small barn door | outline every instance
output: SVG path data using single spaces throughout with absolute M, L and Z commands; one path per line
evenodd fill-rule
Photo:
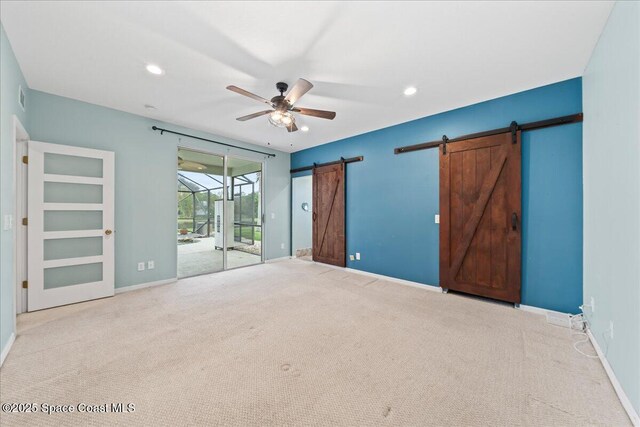
M 521 270 L 521 155 L 520 130 L 515 134 L 506 133 L 456 142 L 440 148 L 440 287 L 520 304 Z
M 345 163 L 339 163 L 331 165 L 314 168 L 313 173 L 313 260 L 315 261 L 344 267 L 346 263 L 345 230 Z

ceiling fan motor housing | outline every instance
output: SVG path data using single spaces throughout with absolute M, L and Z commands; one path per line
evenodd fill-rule
M 283 82 L 279 82 L 275 84 L 277 89 L 281 94 L 281 95 L 288 90 L 288 84 Z
M 291 107 L 290 106 L 283 95 L 279 95 L 272 98 L 271 101 L 274 105 L 274 109 L 279 110 L 283 110 L 281 111 L 287 110 Z

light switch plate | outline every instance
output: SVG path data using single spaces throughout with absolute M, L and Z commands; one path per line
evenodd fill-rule
M 435 223 L 438 224 L 440 223 L 440 216 L 439 214 L 435 214 Z
M 12 215 L 8 214 L 6 215 L 4 215 L 3 228 L 5 230 L 11 230 L 13 227 L 13 219 Z
M 143 262 L 139 262 L 137 268 L 138 271 L 144 271 L 145 269 L 145 263 Z
M 350 261 L 354 261 L 355 259 L 354 255 L 349 255 L 349 257 Z
M 149 260 L 147 263 L 147 269 L 154 269 L 155 267 L 155 265 L 154 260 Z
M 361 256 L 359 252 L 358 251 L 355 255 L 356 260 L 359 260 L 357 261 L 361 260 Z

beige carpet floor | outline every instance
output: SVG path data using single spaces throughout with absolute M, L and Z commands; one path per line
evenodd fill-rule
M 432 292 L 299 260 L 289 260 L 178 281 L 178 283 L 121 294 L 114 297 L 19 316 L 19 335 L 0 373 L 0 401 L 59 405 L 135 403 L 134 413 L 0 414 L 2 426 L 23 425 L 344 425 L 357 426 L 442 425 L 540 426 L 601 425 L 621 426 L 630 424 L 599 361 L 579 355 L 573 348 L 569 329 L 548 325 L 544 317 L 503 305 L 457 295 Z M 584 351 L 594 351 L 587 343 Z

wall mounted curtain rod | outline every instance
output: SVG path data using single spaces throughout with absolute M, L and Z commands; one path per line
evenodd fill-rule
M 200 140 L 214 143 L 225 146 L 253 152 L 265 155 L 269 157 L 276 157 L 276 155 L 274 154 L 252 149 L 230 144 L 217 141 L 196 136 L 157 127 L 158 126 L 152 126 L 152 130 L 156 131 L 160 131 L 161 135 L 165 132 L 187 137 Z
M 396 148 L 394 150 L 394 154 L 399 154 L 427 149 L 436 148 L 446 143 L 447 144 L 470 139 L 495 135 L 503 133 L 511 132 L 515 129 L 511 126 L 502 128 L 481 132 L 465 135 L 459 137 L 448 139 L 445 134 L 442 140 L 434 141 Z M 516 130 L 526 131 L 561 125 L 582 122 L 583 120 L 583 113 L 577 113 L 577 114 L 565 116 L 534 122 L 523 124 L 516 124 Z
M 346 159 L 342 158 L 339 160 L 319 164 L 315 163 L 313 165 L 291 169 L 289 173 L 294 173 L 312 170 L 317 167 L 327 166 L 336 164 L 345 163 L 351 163 L 365 160 L 363 156 L 358 156 L 356 157 L 348 158 Z

